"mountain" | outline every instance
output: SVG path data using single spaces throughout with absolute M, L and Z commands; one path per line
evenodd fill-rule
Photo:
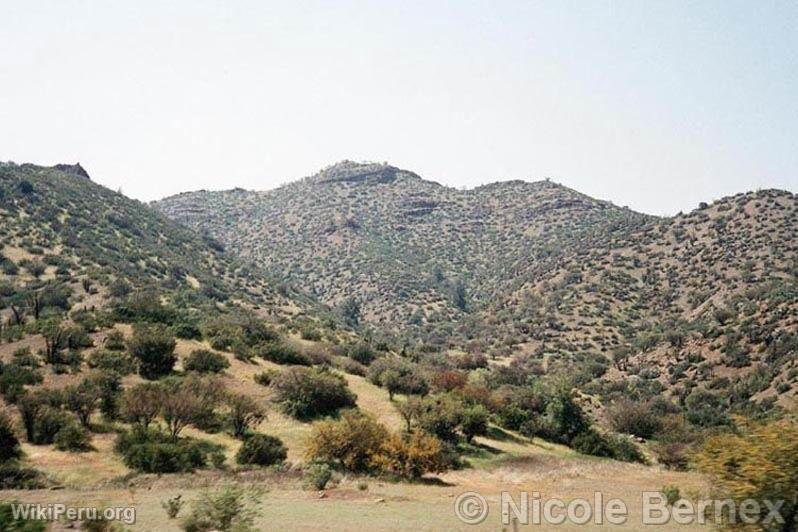
M 466 191 L 449 188 L 389 165 L 345 161 L 272 191 L 255 192 L 240 190 L 184 193 L 153 204 L 172 219 L 206 232 L 234 253 L 259 264 L 286 281 L 307 288 L 325 302 L 354 314 L 359 305 L 361 322 L 394 340 L 435 350 L 450 349 L 529 357 L 544 367 L 571 366 L 575 360 L 585 382 L 601 374 L 607 380 L 642 376 L 678 393 L 681 378 L 691 384 L 720 377 L 735 378 L 767 368 L 757 394 L 795 393 L 796 302 L 798 201 L 792 192 L 768 190 L 739 194 L 673 217 L 653 217 L 597 200 L 553 182 L 504 181 Z
M 63 288 L 72 295 L 69 304 L 76 308 L 103 307 L 110 301 L 131 293 L 152 294 L 179 301 L 182 308 L 245 305 L 276 317 L 315 307 L 311 300 L 269 279 L 257 268 L 224 251 L 223 245 L 170 220 L 146 205 L 93 183 L 81 165 L 58 165 L 50 168 L 28 164 L 0 163 L 0 288 L 0 303 L 23 299 L 25 294 Z M 4 304 L 0 306 L 0 318 L 8 318 L 13 311 Z

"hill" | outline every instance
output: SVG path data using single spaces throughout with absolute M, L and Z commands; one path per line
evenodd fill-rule
M 307 287 L 321 299 L 395 343 L 425 350 L 483 352 L 496 357 L 514 355 L 549 370 L 577 368 L 577 381 L 588 382 L 600 376 L 602 390 L 616 381 L 642 380 L 682 397 L 700 383 L 707 385 L 721 377 L 721 388 L 749 373 L 758 381 L 746 395 L 794 397 L 796 385 L 795 365 L 798 198 L 787 191 L 765 190 L 728 197 L 685 214 L 664 218 L 649 216 L 597 200 L 550 181 L 496 183 L 466 191 L 449 188 L 386 164 L 363 164 L 344 161 L 311 176 L 268 192 L 232 191 L 186 193 L 157 202 L 154 206 L 171 218 L 207 232 L 237 254 L 257 262 L 284 280 Z

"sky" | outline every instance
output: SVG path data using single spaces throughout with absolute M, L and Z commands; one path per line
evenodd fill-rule
M 734 193 L 763 188 L 798 190 L 798 2 L 792 1 L 500 1 L 217 1 L 193 0 L 114 2 L 79 0 L 0 2 L 0 160 L 44 164 L 81 162 L 97 182 L 145 202 L 187 190 L 242 188 L 264 190 L 309 175 L 340 159 L 385 161 L 447 185 L 467 188 L 500 180 L 549 178 L 593 196 L 651 214 L 673 214 Z

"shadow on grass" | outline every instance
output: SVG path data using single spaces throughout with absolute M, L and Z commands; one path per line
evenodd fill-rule
M 496 441 L 509 442 L 520 444 L 525 444 L 530 442 L 519 437 L 504 430 L 504 429 L 494 426 L 490 426 L 487 431 L 485 436 Z

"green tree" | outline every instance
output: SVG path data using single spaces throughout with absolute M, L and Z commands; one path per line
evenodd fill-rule
M 174 353 L 176 342 L 171 332 L 164 325 L 135 324 L 129 346 L 130 353 L 139 363 L 139 373 L 142 377 L 152 380 L 169 374 L 172 370 L 176 361 L 176 357 Z

